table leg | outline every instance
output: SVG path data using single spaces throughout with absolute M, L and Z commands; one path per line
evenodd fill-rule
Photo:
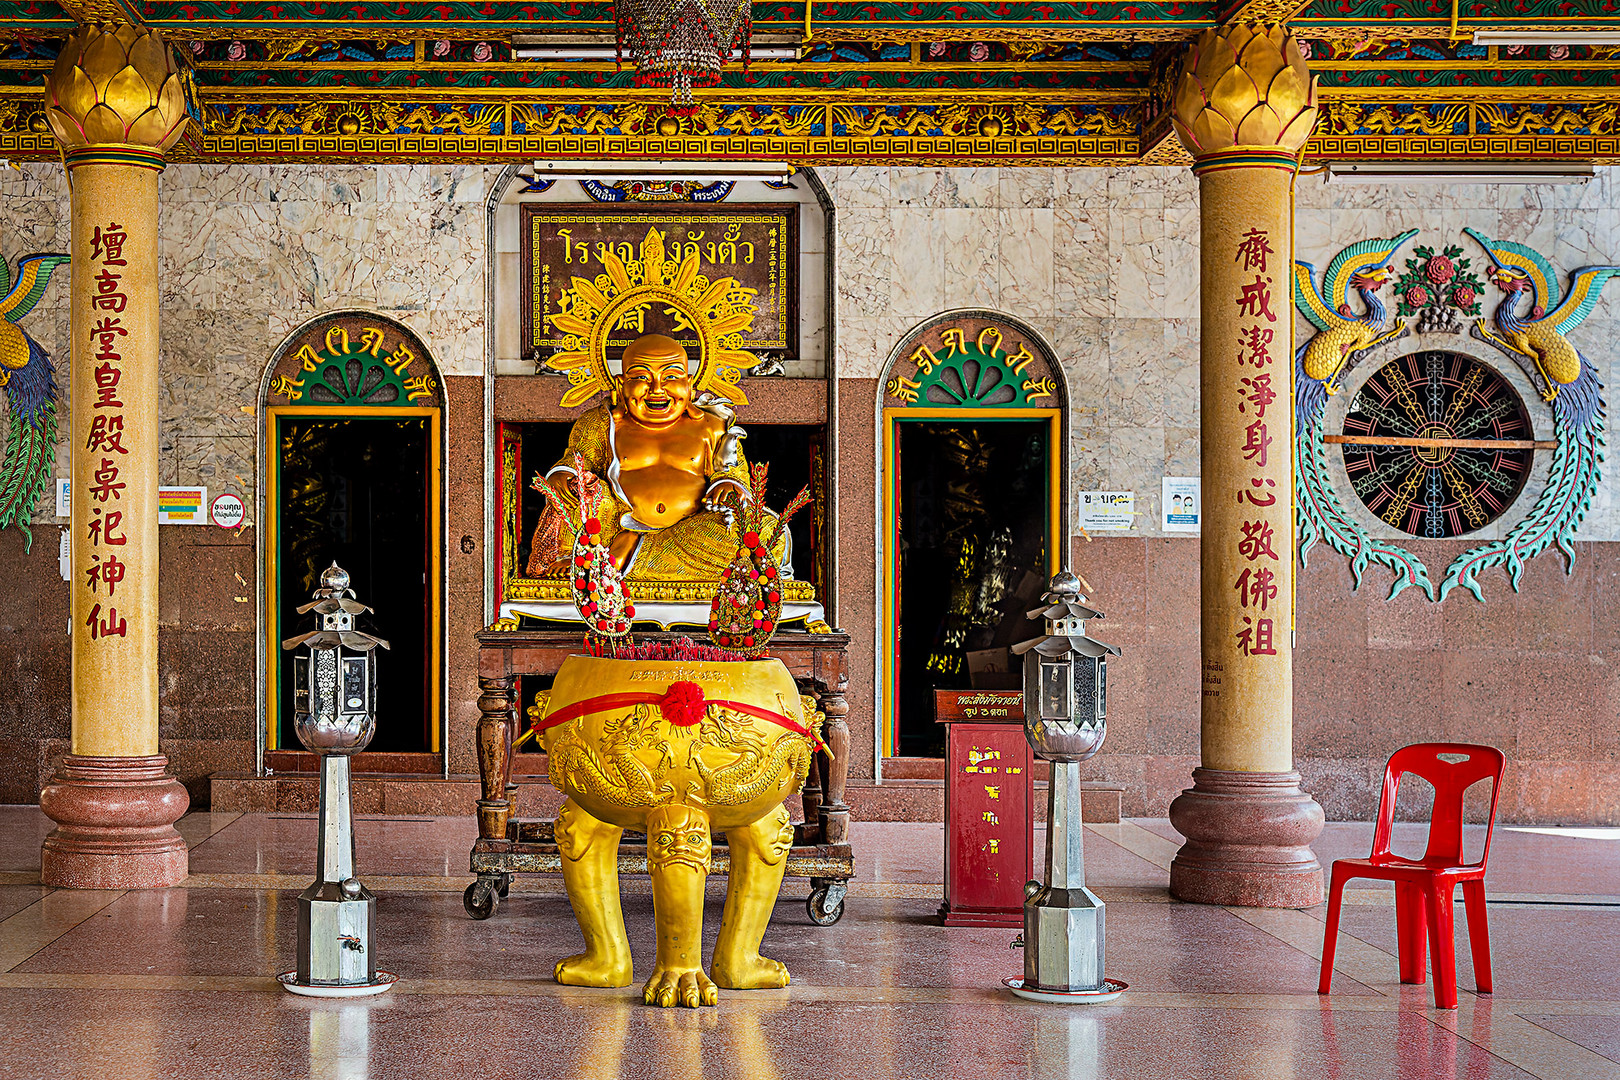
M 804 842 L 817 842 L 815 834 L 819 831 L 819 809 L 821 805 L 824 786 L 822 775 L 822 754 L 818 752 L 812 755 L 811 761 L 801 793 L 804 825 Z M 816 690 L 813 686 L 804 689 L 813 694 Z
M 820 707 L 827 717 L 822 736 L 829 747 L 830 755 L 817 755 L 826 759 L 823 765 L 824 787 L 823 800 L 818 809 L 822 844 L 848 843 L 849 808 L 844 800 L 849 764 L 849 733 L 846 721 L 848 704 L 844 694 L 845 684 L 841 679 L 837 686 L 820 696 Z
M 477 733 L 477 741 L 482 795 L 477 804 L 480 839 L 505 839 L 512 806 L 506 792 L 510 769 L 510 744 L 513 719 L 515 677 L 479 678 L 481 693 L 478 703 L 481 715 Z

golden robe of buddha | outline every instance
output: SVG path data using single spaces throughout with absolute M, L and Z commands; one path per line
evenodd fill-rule
M 565 572 L 579 521 L 579 488 L 603 497 L 597 514 L 611 558 L 628 580 L 718 581 L 738 549 L 731 514 L 750 500 L 748 465 L 739 445 L 745 433 L 724 403 L 695 403 L 686 350 L 670 337 L 649 333 L 627 345 L 611 399 L 591 409 L 574 423 L 564 457 L 536 485 L 548 502 L 536 529 L 528 570 L 531 577 L 555 577 Z M 788 572 L 785 529 L 773 554 Z M 583 462 L 586 475 L 576 476 L 575 457 Z

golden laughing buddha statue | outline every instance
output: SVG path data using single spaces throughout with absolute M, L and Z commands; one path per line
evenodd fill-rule
M 516 562 L 517 523 L 522 516 L 513 473 L 506 504 L 508 550 L 512 551 L 498 624 L 516 628 L 523 616 L 551 622 L 576 622 L 570 591 L 570 557 L 582 523 L 580 501 L 596 507 L 597 542 L 605 545 L 641 624 L 705 627 L 720 581 L 738 555 L 737 515 L 756 498 L 735 410 L 748 403 L 740 380 L 760 359 L 742 346 L 755 317 L 754 292 L 729 277 L 711 281 L 700 273 L 695 250 L 678 261 L 667 258 L 663 234 L 650 228 L 635 259 L 608 250 L 595 280 L 572 278 L 559 309 L 549 317 L 563 344 L 548 365 L 568 377 L 562 406 L 592 405 L 573 424 L 565 453 L 531 484 L 546 498 L 525 563 Z M 768 555 L 780 570 L 781 624 L 823 625 L 825 614 L 811 582 L 794 578 L 789 533 L 776 529 L 776 514 L 761 517 L 761 535 L 774 536 Z M 616 362 L 608 354 L 615 334 L 644 329 L 649 315 L 669 320 L 666 333 L 642 333 L 625 345 Z
M 611 400 L 591 409 L 574 424 L 565 454 L 537 485 L 548 501 L 536 531 L 530 566 L 548 577 L 566 573 L 574 537 L 567 523 L 579 520 L 579 490 L 602 490 L 601 537 L 626 580 L 718 581 L 736 552 L 729 515 L 750 499 L 748 466 L 739 445 L 744 435 L 731 409 L 710 395 L 695 403 L 687 350 L 670 337 L 647 333 L 626 346 Z M 784 562 L 789 534 L 783 531 L 773 557 Z M 575 461 L 582 462 L 590 476 L 577 476 Z

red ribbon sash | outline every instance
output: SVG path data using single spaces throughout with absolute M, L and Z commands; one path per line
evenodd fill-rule
M 545 717 L 532 723 L 531 727 L 537 734 L 551 728 L 580 718 L 593 712 L 645 705 L 656 705 L 663 709 L 679 704 L 679 712 L 701 719 L 708 706 L 715 705 L 775 724 L 811 740 L 818 749 L 826 745 L 808 729 L 788 716 L 744 702 L 708 699 L 701 696 L 701 688 L 696 688 L 699 693 L 677 691 L 676 687 L 696 687 L 690 683 L 675 683 L 667 693 L 631 692 L 601 695 L 578 701 L 548 713 Z M 678 726 L 689 726 L 693 721 L 687 721 Z

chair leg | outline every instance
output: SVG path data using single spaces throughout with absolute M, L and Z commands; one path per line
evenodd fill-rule
M 1426 981 L 1426 911 L 1421 888 L 1408 883 L 1396 882 L 1396 904 L 1400 982 L 1421 985 Z
M 1426 890 L 1426 901 L 1434 983 L 1435 1007 L 1443 1009 L 1457 1009 L 1453 911 L 1452 907 L 1453 889 L 1452 883 L 1443 880 L 1432 882 Z
M 1346 881 L 1335 869 L 1331 876 L 1328 911 L 1324 934 L 1319 981 L 1319 994 L 1329 994 L 1330 989 L 1341 909 L 1342 896 Z
M 1477 989 L 1479 993 L 1486 994 L 1492 993 L 1491 959 L 1486 907 L 1486 899 L 1483 881 L 1469 881 L 1461 885 L 1464 900 Z

